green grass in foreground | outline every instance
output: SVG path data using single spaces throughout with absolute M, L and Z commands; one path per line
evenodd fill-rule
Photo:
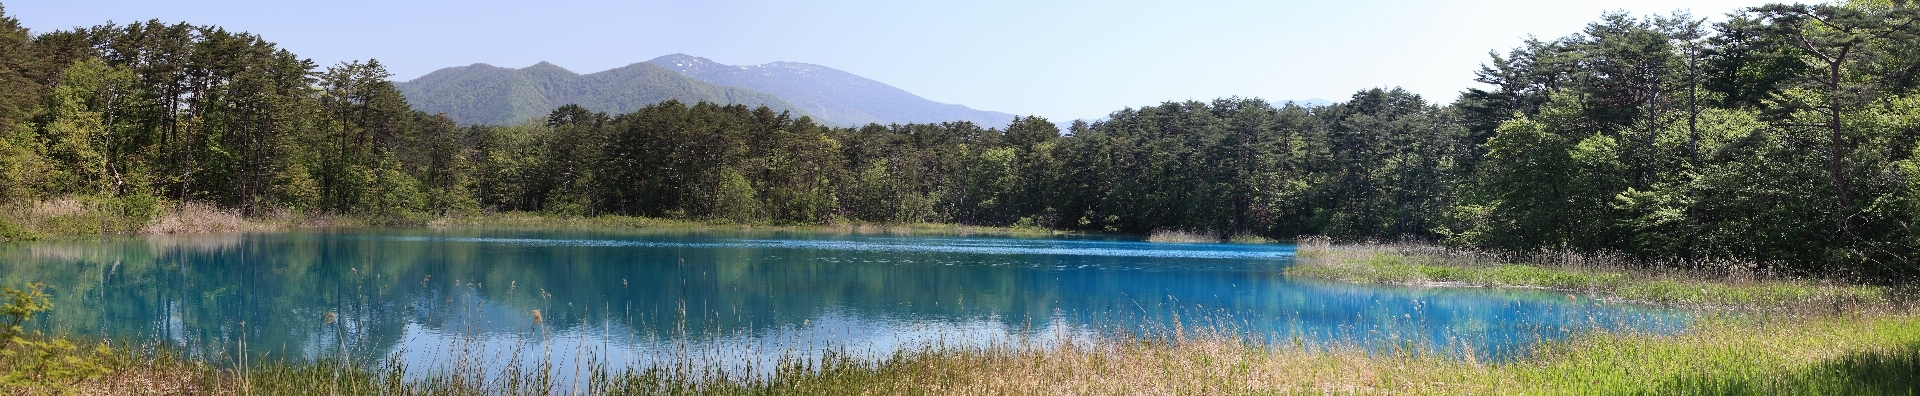
M 1898 312 L 1855 312 L 1842 314 L 1761 319 L 1711 318 L 1680 335 L 1604 333 L 1540 345 L 1530 358 L 1490 365 L 1415 349 L 1370 354 L 1354 348 L 1248 344 L 1201 329 L 1176 340 L 1106 339 L 1087 344 L 1016 343 L 984 348 L 930 348 L 901 353 L 879 362 L 832 357 L 823 364 L 787 364 L 770 377 L 715 376 L 714 372 L 680 368 L 634 372 L 593 365 L 580 382 L 557 381 L 537 370 L 484 373 L 469 371 L 425 373 L 412 381 L 399 364 L 343 365 L 331 359 L 313 363 L 265 362 L 236 369 L 134 347 L 65 349 L 50 358 L 86 361 L 105 369 L 98 374 L 6 387 L 14 394 L 270 394 L 283 395 L 394 394 L 587 394 L 1258 394 L 1329 393 L 1402 394 L 1806 394 L 1913 394 L 1920 391 L 1920 317 Z M 14 353 L 0 357 L 0 375 L 33 375 L 31 366 Z
M 1850 285 L 1805 280 L 1709 279 L 1678 274 L 1612 269 L 1524 265 L 1470 260 L 1382 247 L 1346 247 L 1330 248 L 1305 246 L 1299 252 L 1299 260 L 1284 272 L 1290 276 L 1364 283 L 1430 285 L 1445 284 L 1492 287 L 1528 287 L 1592 293 L 1620 300 L 1679 306 L 1775 309 L 1838 308 L 1842 306 L 1884 304 L 1893 296 L 1887 287 Z

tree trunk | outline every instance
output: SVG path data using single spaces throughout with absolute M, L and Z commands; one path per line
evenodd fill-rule
M 1844 144 L 1842 131 L 1840 87 L 1841 83 L 1841 66 L 1852 46 L 1842 48 L 1838 55 L 1829 62 L 1828 124 L 1830 135 L 1830 172 L 1841 206 L 1845 210 L 1851 210 L 1853 207 L 1848 190 L 1846 177 L 1844 171 Z

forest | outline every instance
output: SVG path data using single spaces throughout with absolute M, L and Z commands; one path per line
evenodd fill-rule
M 1489 250 L 1615 252 L 1666 265 L 1737 259 L 1787 273 L 1893 282 L 1920 274 L 1920 156 L 1920 6 L 1902 2 L 1853 1 L 1820 5 L 1776 4 L 1733 11 L 1721 23 L 1683 13 L 1647 16 L 1607 13 L 1578 33 L 1555 39 L 1529 39 L 1471 71 L 1481 84 L 1446 102 L 1390 87 L 1359 90 L 1342 103 L 1312 108 L 1240 97 L 1124 108 L 1097 122 L 1074 122 L 1064 130 L 1042 117 L 1018 117 L 1001 127 L 962 122 L 838 128 L 763 108 L 666 101 L 626 114 L 606 114 L 566 105 L 540 120 L 510 125 L 465 125 L 411 108 L 378 60 L 317 66 L 257 35 L 209 26 L 154 21 L 32 34 L 0 9 L 0 206 L 73 198 L 143 216 L 164 205 L 196 201 L 252 216 L 318 213 L 360 216 L 392 224 L 419 224 L 430 218 L 521 211 L 566 216 L 626 215 L 747 224 L 950 223 L 1138 234 L 1164 230 L 1283 239 L 1320 234 L 1340 240 L 1421 240 Z

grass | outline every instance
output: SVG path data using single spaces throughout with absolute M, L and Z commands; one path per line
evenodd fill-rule
M 1176 328 L 1146 335 L 1107 335 L 1075 340 L 1024 337 L 985 346 L 925 345 L 872 360 L 834 353 L 818 360 L 784 359 L 766 375 L 709 369 L 739 351 L 690 354 L 648 369 L 631 369 L 622 362 L 589 361 L 579 382 L 556 382 L 550 361 L 521 366 L 456 365 L 448 371 L 422 371 L 392 360 L 240 361 L 231 357 L 189 358 L 169 346 L 70 341 L 81 346 L 29 349 L 21 345 L 61 345 L 58 337 L 29 336 L 33 342 L 0 348 L 0 380 L 0 394 L 126 394 L 291 395 L 384 394 L 465 395 L 494 394 L 1174 394 L 1807 394 L 1920 394 L 1920 317 L 1894 289 L 1757 275 L 1732 264 L 1718 271 L 1651 271 L 1634 269 L 1604 257 L 1566 255 L 1517 259 L 1418 245 L 1333 245 L 1309 238 L 1299 245 L 1300 262 L 1288 270 L 1289 275 L 1373 283 L 1550 288 L 1698 309 L 1699 319 L 1677 336 L 1606 330 L 1534 345 L 1524 358 L 1485 363 L 1445 346 L 1407 344 L 1384 350 L 1351 344 L 1314 344 L 1291 340 L 1261 343 L 1228 327 Z M 741 226 L 640 218 L 571 218 L 511 214 L 483 219 L 443 220 L 433 226 L 688 228 Z M 892 232 L 977 232 L 952 226 L 841 225 L 844 229 Z M 441 352 L 453 359 L 478 362 L 498 357 L 468 356 L 472 350 L 455 346 Z M 47 370 L 49 361 L 99 370 Z
M 1909 394 L 1920 391 L 1920 318 L 1906 311 L 1875 311 L 1765 318 L 1711 317 L 1678 336 L 1619 333 L 1599 333 L 1537 346 L 1532 358 L 1499 363 L 1479 363 L 1420 348 L 1371 353 L 1344 345 L 1254 344 L 1232 335 L 1198 328 L 1174 338 L 1109 337 L 1085 342 L 1028 339 L 982 347 L 927 346 L 871 361 L 834 354 L 815 362 L 787 360 L 766 377 L 695 369 L 692 361 L 643 371 L 602 363 L 590 364 L 583 382 L 565 384 L 538 370 L 479 373 L 464 371 L 411 374 L 397 360 L 367 365 L 324 359 L 312 363 L 276 361 L 235 366 L 181 358 L 164 348 L 79 348 L 62 356 L 97 362 L 106 373 L 50 386 L 10 388 L 14 394 L 445 394 L 874 394 L 1293 394 L 1297 393 L 1428 394 Z M 18 372 L 17 358 L 0 357 L 0 372 Z
M 936 223 L 886 224 L 843 221 L 825 224 L 772 225 L 735 223 L 727 220 L 698 220 L 611 215 L 571 216 L 529 212 L 492 213 L 470 216 L 448 216 L 408 215 L 401 219 L 374 216 L 306 214 L 284 210 L 253 216 L 196 202 L 172 203 L 149 197 L 100 198 L 96 197 L 66 197 L 36 201 L 0 204 L 0 242 L 116 235 L 206 233 L 268 231 L 301 228 L 385 225 L 436 227 L 553 228 L 604 228 L 659 229 L 679 231 L 731 230 L 780 231 L 905 235 L 973 235 L 1050 236 L 1076 233 L 1028 226 L 994 227 Z
M 1742 270 L 1753 266 L 1734 264 L 1720 265 L 1718 270 L 1644 270 L 1621 258 L 1592 255 L 1560 255 L 1520 258 L 1415 244 L 1384 244 L 1336 246 L 1309 241 L 1298 246 L 1296 263 L 1284 271 L 1290 276 L 1362 283 L 1457 286 L 1538 288 L 1587 293 L 1619 301 L 1685 307 L 1778 310 L 1839 309 L 1846 306 L 1883 304 L 1900 295 L 1889 287 L 1851 284 L 1836 281 L 1769 276 Z
M 1206 232 L 1198 232 L 1192 231 L 1163 229 L 1152 231 L 1146 239 L 1148 242 L 1163 243 L 1215 243 L 1223 241 L 1217 234 Z
M 908 235 L 985 235 L 1040 236 L 1074 234 L 1068 232 L 1029 227 L 993 227 L 964 225 L 945 223 L 914 223 L 898 224 L 866 223 L 846 221 L 824 224 L 793 224 L 789 225 L 741 224 L 725 220 L 712 221 L 613 215 L 583 216 L 566 216 L 528 212 L 508 212 L 477 216 L 443 217 L 426 222 L 427 227 L 561 228 L 611 228 L 693 230 L 731 230 L 776 231 Z
M 1243 233 L 1224 237 L 1216 233 L 1166 229 L 1152 231 L 1146 238 L 1147 242 L 1162 243 L 1219 243 L 1224 242 L 1246 244 L 1267 244 L 1280 243 L 1281 241 L 1259 235 Z
M 354 225 L 362 222 L 326 216 L 306 216 L 283 211 L 264 216 L 244 216 L 238 212 L 196 202 L 170 203 L 151 197 L 131 196 L 115 198 L 87 197 L 68 197 L 37 201 L 0 204 L 0 242 L 109 235 L 202 233 L 263 231 L 305 226 Z

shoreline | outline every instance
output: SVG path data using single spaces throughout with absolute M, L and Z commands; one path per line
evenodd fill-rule
M 0 208 L 0 242 L 73 239 L 112 236 L 186 235 L 240 232 L 273 232 L 306 229 L 361 227 L 386 227 L 404 229 L 440 229 L 462 227 L 542 229 L 561 228 L 599 228 L 641 230 L 833 232 L 910 235 L 1088 236 L 1103 234 L 1025 227 L 1003 227 L 968 225 L 953 223 L 906 223 L 894 224 L 849 222 L 821 224 L 744 224 L 721 220 L 697 220 L 610 215 L 568 216 L 529 212 L 504 212 L 462 216 L 423 217 L 399 221 L 354 215 L 278 213 L 265 216 L 244 216 L 234 212 L 191 203 L 166 206 L 145 221 L 104 213 L 67 199 L 29 204 L 34 209 Z M 1144 236 L 1112 234 L 1124 237 Z
M 1900 309 L 1835 314 L 1815 313 L 1756 318 L 1708 316 L 1687 331 L 1672 335 L 1626 332 L 1595 332 L 1533 346 L 1528 358 L 1488 363 L 1453 355 L 1448 349 L 1414 346 L 1376 353 L 1343 345 L 1259 344 L 1205 327 L 1167 338 L 1103 337 L 1089 343 L 1010 342 L 982 348 L 923 347 L 875 360 L 831 356 L 815 362 L 792 361 L 765 377 L 689 370 L 673 362 L 647 370 L 599 362 L 585 368 L 579 382 L 561 382 L 539 371 L 472 369 L 415 374 L 396 360 L 364 361 L 254 362 L 241 365 L 182 357 L 168 346 L 111 344 L 109 350 L 83 346 L 55 352 L 50 358 L 73 357 L 97 369 L 84 375 L 54 378 L 48 375 L 18 390 L 82 394 L 545 394 L 581 391 L 594 394 L 1248 394 L 1285 393 L 1450 394 L 1571 393 L 1688 394 L 1885 394 L 1920 390 L 1920 315 Z M 23 363 L 16 357 L 0 358 L 0 375 L 19 375 Z M 726 358 L 682 356 L 680 363 Z
M 88 394 L 166 393 L 213 394 L 541 394 L 582 390 L 592 393 L 804 394 L 837 393 L 896 394 L 1136 394 L 1353 393 L 1483 394 L 1490 393 L 1881 393 L 1920 390 L 1920 314 L 1884 287 L 1834 285 L 1761 277 L 1719 277 L 1640 272 L 1604 267 L 1551 267 L 1420 254 L 1424 248 L 1306 243 L 1288 275 L 1359 284 L 1391 284 L 1421 287 L 1534 289 L 1606 295 L 1609 303 L 1635 282 L 1669 282 L 1701 291 L 1695 296 L 1676 295 L 1648 302 L 1698 313 L 1697 324 L 1678 334 L 1663 335 L 1624 330 L 1591 332 L 1531 346 L 1527 358 L 1485 363 L 1455 353 L 1455 345 L 1412 345 L 1375 353 L 1349 346 L 1249 341 L 1233 328 L 1193 328 L 1167 336 L 1102 336 L 1088 345 L 1054 345 L 1040 339 L 981 348 L 928 346 L 873 360 L 845 357 L 790 362 L 766 378 L 676 370 L 672 364 L 640 371 L 600 361 L 580 383 L 557 383 L 543 372 L 485 369 L 414 374 L 389 355 L 343 365 L 332 360 L 248 362 L 188 358 L 165 344 L 129 345 L 122 341 L 70 342 L 56 335 L 31 336 L 36 353 L 0 355 L 0 375 L 27 379 L 24 392 Z M 490 227 L 630 227 L 634 229 L 1012 233 L 1017 229 L 940 225 L 745 226 L 647 218 L 565 218 L 526 213 L 485 218 L 446 219 L 407 228 Z M 1772 290 L 1805 292 L 1830 297 L 1818 304 L 1780 304 L 1778 298 L 1733 298 Z M 709 363 L 724 356 L 674 357 Z M 56 370 L 45 369 L 47 361 L 73 366 Z M 411 351 L 415 353 L 462 353 L 458 351 Z
M 1388 284 L 1433 287 L 1470 287 L 1536 289 L 1589 294 L 1608 302 L 1638 304 L 1702 310 L 1724 310 L 1770 312 L 1812 309 L 1843 310 L 1853 306 L 1908 305 L 1911 299 L 1894 286 L 1861 284 L 1793 277 L 1732 273 L 1720 274 L 1693 272 L 1634 270 L 1624 263 L 1608 263 L 1606 257 L 1579 257 L 1586 265 L 1548 265 L 1478 253 L 1452 250 L 1429 245 L 1336 245 L 1310 243 L 1301 245 L 1295 263 L 1283 272 L 1288 276 L 1363 284 Z

